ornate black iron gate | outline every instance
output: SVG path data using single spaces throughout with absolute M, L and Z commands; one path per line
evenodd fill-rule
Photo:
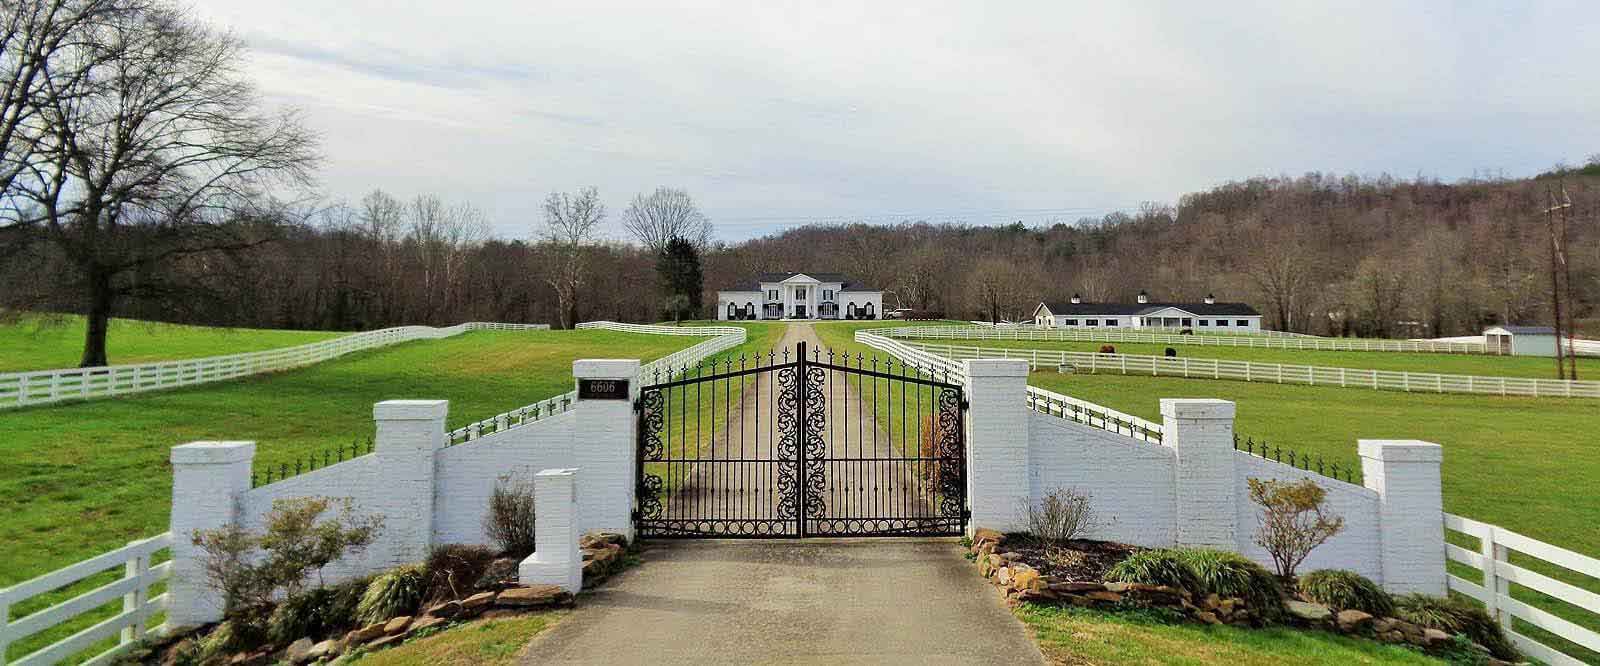
M 927 369 L 901 363 L 809 350 L 800 342 L 792 359 L 788 352 L 726 361 L 684 371 L 679 378 L 642 386 L 637 408 L 640 412 L 636 523 L 640 537 L 930 536 L 962 534 L 966 523 L 964 428 L 965 403 L 961 386 Z

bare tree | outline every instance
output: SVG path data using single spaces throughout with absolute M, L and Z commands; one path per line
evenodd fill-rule
M 568 328 L 574 327 L 578 319 L 578 295 L 584 284 L 586 257 L 595 238 L 597 228 L 605 216 L 605 208 L 600 201 L 597 188 L 587 187 L 574 196 L 567 193 L 553 193 L 546 199 L 544 237 L 555 249 L 559 265 L 554 268 L 548 280 L 558 299 L 561 327 Z
M 73 262 L 88 321 L 81 366 L 106 365 L 106 325 L 120 299 L 157 299 L 176 304 L 192 299 L 192 284 L 160 281 L 159 266 L 210 254 L 219 257 L 248 250 L 270 240 L 284 208 L 267 196 L 270 185 L 308 186 L 317 158 L 315 137 L 293 113 L 263 114 L 254 87 L 240 74 L 242 43 L 234 37 L 214 31 L 172 5 L 156 4 L 99 14 L 98 20 L 77 23 L 46 66 L 56 72 L 29 102 L 32 126 L 43 132 L 29 146 L 28 166 L 12 179 L 5 197 L 19 213 L 4 230 L 13 241 L 52 244 Z M 34 1 L 6 4 L 8 20 L 11 12 L 38 11 Z
M 672 238 L 682 238 L 689 241 L 702 251 L 709 245 L 713 226 L 699 209 L 689 194 L 684 190 L 662 187 L 647 195 L 641 194 L 636 196 L 624 213 L 623 225 L 630 233 L 653 253 L 660 253 Z

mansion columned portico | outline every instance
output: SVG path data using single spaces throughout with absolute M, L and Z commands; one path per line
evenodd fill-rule
M 882 291 L 863 286 L 839 273 L 763 273 L 751 282 L 718 292 L 717 320 L 844 319 L 876 319 L 882 316 Z

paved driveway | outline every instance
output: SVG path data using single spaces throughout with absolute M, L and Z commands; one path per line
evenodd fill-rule
M 523 664 L 683 664 L 768 663 L 791 664 L 1043 664 L 1043 659 L 1023 627 L 1003 605 L 999 591 L 979 578 L 952 539 L 832 539 L 759 541 L 698 540 L 648 543 L 643 563 L 581 598 L 577 611 L 531 643 Z

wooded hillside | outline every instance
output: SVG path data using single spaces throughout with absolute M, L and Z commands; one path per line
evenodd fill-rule
M 1568 171 L 1524 180 L 1481 180 L 1452 184 L 1311 174 L 1296 178 L 1257 178 L 1183 196 L 1176 206 L 1150 206 L 1134 215 L 1117 214 L 1044 228 L 967 226 L 910 222 L 893 226 L 813 225 L 738 244 L 712 244 L 704 253 L 706 304 L 713 306 L 716 290 L 764 271 L 795 270 L 842 272 L 887 291 L 885 305 L 937 310 L 960 318 L 987 318 L 992 304 L 1007 318 L 1024 318 L 1038 300 L 1063 300 L 1076 292 L 1090 300 L 1130 300 L 1143 288 L 1158 300 L 1197 300 L 1207 294 L 1254 304 L 1271 327 L 1313 333 L 1422 336 L 1474 334 L 1486 323 L 1549 323 L 1551 310 L 1546 188 L 1566 187 L 1574 203 L 1570 229 L 1571 273 L 1581 318 L 1592 313 L 1600 288 L 1600 174 Z M 276 241 L 246 255 L 195 255 L 150 268 L 152 281 L 206 286 L 177 299 L 128 300 L 119 307 L 118 315 L 193 323 L 283 328 L 365 329 L 404 323 L 446 324 L 474 320 L 558 323 L 561 318 L 550 280 L 560 263 L 549 241 L 490 239 L 481 215 L 467 205 L 450 206 L 427 196 L 406 203 L 378 192 L 355 207 L 337 209 L 308 223 L 283 226 Z M 654 286 L 654 256 L 634 244 L 589 244 L 577 301 L 580 319 L 660 320 L 665 307 Z M 71 275 L 73 264 L 43 245 L 9 259 L 0 271 L 9 305 L 81 312 L 75 296 L 36 276 Z

